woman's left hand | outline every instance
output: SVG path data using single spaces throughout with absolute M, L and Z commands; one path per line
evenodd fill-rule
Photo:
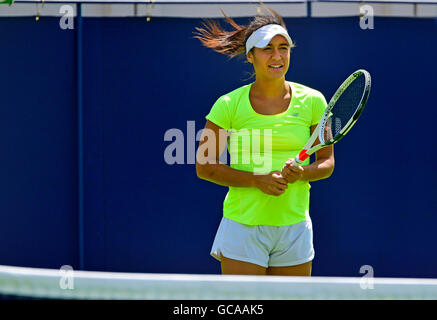
M 292 161 L 292 159 L 289 159 L 285 164 L 281 172 L 282 177 L 286 179 L 289 183 L 293 183 L 297 181 L 302 179 L 304 171 L 304 168 L 301 166 L 293 166 Z

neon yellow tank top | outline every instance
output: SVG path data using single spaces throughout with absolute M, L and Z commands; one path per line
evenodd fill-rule
M 270 115 L 259 114 L 252 108 L 249 98 L 249 92 L 252 84 L 248 84 L 220 97 L 214 104 L 206 118 L 220 127 L 227 130 L 231 133 L 228 139 L 228 149 L 230 157 L 226 163 L 234 169 L 258 173 L 268 173 L 272 171 L 281 171 L 287 159 L 294 158 L 304 146 L 310 136 L 310 127 L 319 122 L 327 105 L 324 96 L 318 91 L 294 82 L 288 82 L 292 91 L 292 96 L 288 109 L 280 114 Z M 230 187 L 223 203 L 223 213 L 225 217 L 243 224 L 252 225 L 265 225 L 280 226 L 296 224 L 305 220 L 309 215 L 309 196 L 310 184 L 306 181 L 298 181 L 289 185 L 285 192 L 279 196 L 274 196 L 266 194 L 254 187 Z M 308 158 L 303 165 L 309 165 Z

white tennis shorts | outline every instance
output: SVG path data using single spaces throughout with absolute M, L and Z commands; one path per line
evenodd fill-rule
M 221 256 L 236 260 L 243 261 L 259 265 L 266 268 L 270 266 L 274 267 L 299 265 L 311 261 L 314 257 L 313 238 L 312 223 L 309 217 L 304 221 L 293 225 L 285 226 L 270 226 L 266 225 L 252 226 L 239 223 L 224 217 L 223 217 L 216 234 L 210 254 L 219 261 Z

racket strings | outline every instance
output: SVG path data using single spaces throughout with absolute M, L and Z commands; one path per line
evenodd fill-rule
M 349 122 L 353 117 L 357 109 L 361 102 L 366 85 L 366 80 L 364 75 L 360 75 L 350 84 L 340 96 L 337 101 L 334 105 L 331 111 L 331 115 L 328 119 L 326 123 L 324 133 L 324 137 L 325 141 L 337 138 L 341 133 L 343 129 L 347 126 Z

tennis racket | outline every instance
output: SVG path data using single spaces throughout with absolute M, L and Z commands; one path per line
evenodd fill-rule
M 356 122 L 360 116 L 367 102 L 369 96 L 371 84 L 371 76 L 366 70 L 360 69 L 351 74 L 341 85 L 337 90 L 331 99 L 322 117 L 313 133 L 305 146 L 291 163 L 295 166 L 300 165 L 312 154 L 324 147 L 335 144 L 339 141 L 346 135 Z M 320 144 L 313 146 L 318 136 Z

